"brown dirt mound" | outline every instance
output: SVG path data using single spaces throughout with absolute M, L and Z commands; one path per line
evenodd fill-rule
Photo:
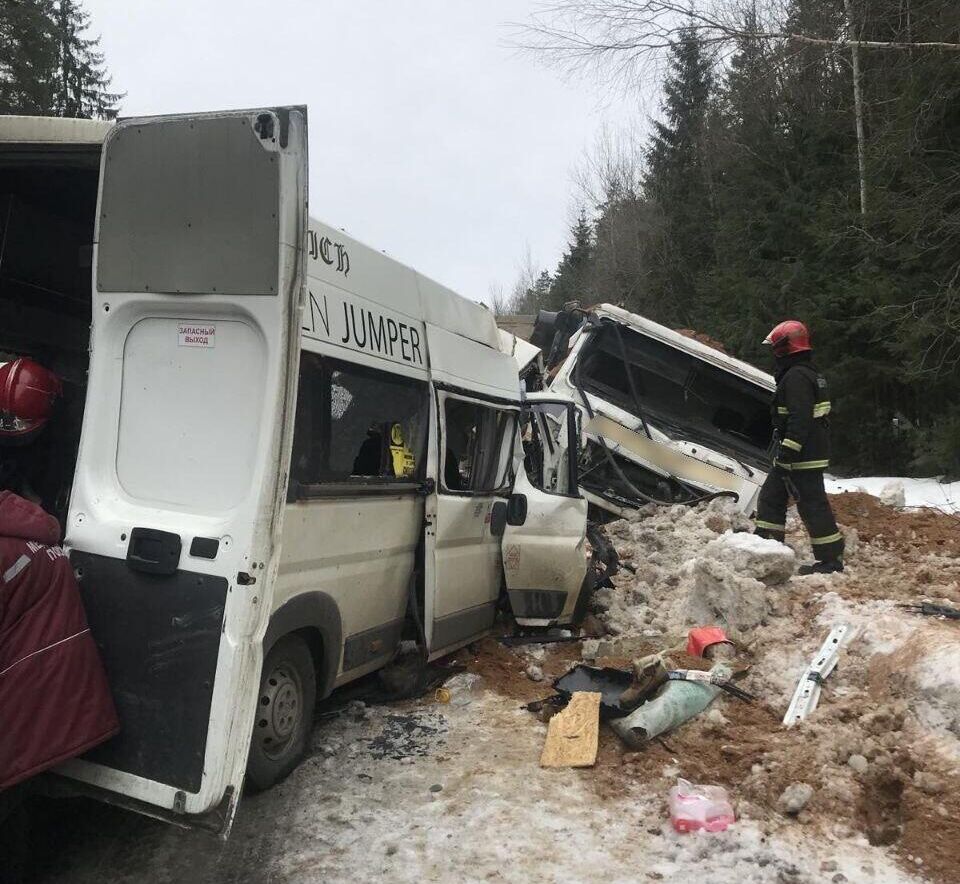
M 530 679 L 525 672 L 527 664 L 521 655 L 504 646 L 492 637 L 483 639 L 458 652 L 454 658 L 454 662 L 464 665 L 468 672 L 479 674 L 484 679 L 484 686 L 503 695 L 526 703 L 553 695 L 552 681 L 581 659 L 581 645 L 579 641 L 548 645 L 545 659 L 540 666 L 544 675 L 543 681 L 537 682 Z
M 910 510 L 900 510 L 884 505 L 877 497 L 861 492 L 847 492 L 830 496 L 835 515 L 839 523 L 856 529 L 861 540 L 871 543 L 879 543 L 899 553 L 930 553 L 951 556 L 960 556 L 960 520 L 955 516 L 928 509 Z

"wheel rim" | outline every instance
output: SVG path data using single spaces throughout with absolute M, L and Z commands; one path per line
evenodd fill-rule
M 264 754 L 275 759 L 287 751 L 297 735 L 302 716 L 303 692 L 301 680 L 295 668 L 285 663 L 275 667 L 263 681 L 259 699 L 256 729 L 258 741 Z

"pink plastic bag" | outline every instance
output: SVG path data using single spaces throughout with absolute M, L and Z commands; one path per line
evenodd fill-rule
M 672 825 L 677 832 L 684 833 L 703 829 L 709 832 L 722 832 L 735 821 L 735 815 L 726 790 L 719 786 L 693 784 L 679 777 L 676 785 L 670 789 L 668 797 L 669 808 Z

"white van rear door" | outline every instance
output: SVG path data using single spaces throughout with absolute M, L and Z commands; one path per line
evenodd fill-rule
M 524 462 L 518 471 L 507 513 L 507 522 L 502 543 L 505 580 L 514 616 L 520 625 L 547 626 L 571 623 L 587 571 L 586 542 L 587 501 L 579 494 L 577 469 L 578 441 L 577 411 L 572 403 L 549 398 L 548 394 L 529 394 L 523 413 L 522 427 Z
M 104 144 L 96 231 L 90 373 L 82 439 L 66 534 L 93 634 L 102 654 L 122 724 L 119 735 L 61 771 L 147 813 L 227 831 L 242 786 L 258 691 L 262 638 L 270 612 L 290 445 L 299 345 L 299 312 L 305 284 L 307 133 L 304 107 L 124 120 L 116 125 Z

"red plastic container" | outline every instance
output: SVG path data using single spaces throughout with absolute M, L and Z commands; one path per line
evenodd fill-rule
M 686 651 L 689 656 L 703 657 L 704 651 L 710 646 L 721 643 L 732 644 L 727 637 L 723 629 L 718 626 L 692 628 L 689 632 Z

